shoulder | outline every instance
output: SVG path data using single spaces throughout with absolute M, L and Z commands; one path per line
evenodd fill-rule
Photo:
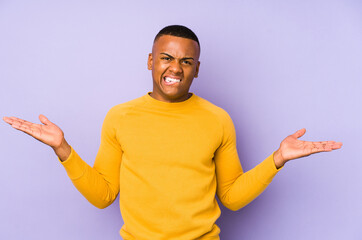
M 230 116 L 227 111 L 220 107 L 201 97 L 197 96 L 197 102 L 199 107 L 205 111 L 213 115 L 217 118 L 223 123 L 230 123 L 230 121 L 232 121 Z
M 110 108 L 107 113 L 106 118 L 111 118 L 111 119 L 115 118 L 119 119 L 119 118 L 124 116 L 128 114 L 134 107 L 145 104 L 144 103 L 144 97 L 140 97 L 123 103 L 118 104 Z

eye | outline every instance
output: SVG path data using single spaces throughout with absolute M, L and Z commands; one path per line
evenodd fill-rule
M 167 61 L 172 60 L 168 57 L 161 57 L 162 60 L 166 60 Z
M 183 64 L 184 63 L 188 65 L 192 65 L 191 61 L 185 60 L 183 60 Z

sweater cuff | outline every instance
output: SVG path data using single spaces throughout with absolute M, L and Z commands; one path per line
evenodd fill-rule
M 68 175 L 71 180 L 75 180 L 83 176 L 83 175 L 85 171 L 85 164 L 84 162 L 75 151 L 71 146 L 71 152 L 69 156 L 65 161 L 61 161 L 58 156 L 58 159 L 65 169 Z
M 283 166 L 278 169 L 276 168 L 274 160 L 274 152 L 269 156 L 262 162 L 257 166 L 259 168 L 260 174 L 258 174 L 259 180 L 265 184 L 269 184 L 277 173 L 281 170 L 284 166 Z

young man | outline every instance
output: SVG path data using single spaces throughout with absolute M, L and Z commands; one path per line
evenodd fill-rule
M 77 189 L 94 205 L 100 208 L 104 208 L 111 204 L 120 191 L 120 209 L 125 223 L 120 231 L 121 236 L 126 240 L 141 239 L 219 239 L 220 228 L 214 223 L 220 215 L 220 211 L 215 194 L 226 207 L 235 211 L 243 207 L 259 195 L 267 186 L 275 175 L 287 161 L 319 152 L 341 148 L 341 144 L 333 141 L 317 142 L 309 142 L 298 140 L 305 132 L 304 128 L 284 139 L 279 148 L 252 170 L 243 173 L 237 153 L 235 132 L 232 120 L 224 110 L 188 91 L 194 78 L 198 76 L 200 47 L 197 37 L 190 29 L 177 25 L 164 27 L 156 36 L 153 47 L 148 59 L 148 69 L 152 70 L 153 91 L 141 97 L 114 107 L 108 112 L 103 123 L 100 146 L 93 168 L 84 162 L 66 141 L 62 130 L 42 115 L 38 117 L 43 124 L 35 124 L 13 117 L 3 119 L 15 128 L 24 132 L 52 147 Z

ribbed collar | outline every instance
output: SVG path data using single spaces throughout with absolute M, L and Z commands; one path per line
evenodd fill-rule
M 195 103 L 196 101 L 197 96 L 193 93 L 191 93 L 192 95 L 187 100 L 180 102 L 175 102 L 169 103 L 171 102 L 166 102 L 155 99 L 149 95 L 152 92 L 148 92 L 147 94 L 143 96 L 144 100 L 148 103 L 154 106 L 155 106 L 168 110 L 178 109 L 182 109 L 187 107 Z

